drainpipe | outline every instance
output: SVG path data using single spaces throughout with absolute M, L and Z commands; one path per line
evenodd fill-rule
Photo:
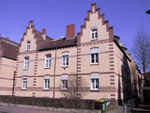
M 14 88 L 15 76 L 16 71 L 14 71 L 13 82 L 12 95 L 13 97 L 14 95 L 13 96 L 14 93 Z
M 54 81 L 53 88 L 53 98 L 55 98 L 55 82 L 56 70 L 56 62 L 57 50 L 57 46 L 55 49 L 55 58 L 54 71 L 54 79 L 53 83 Z M 55 44 L 54 43 L 54 45 L 55 45 Z

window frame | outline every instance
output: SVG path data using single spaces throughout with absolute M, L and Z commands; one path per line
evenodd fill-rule
M 61 80 L 61 90 L 67 90 L 68 88 L 68 80 Z
M 62 53 L 62 67 L 66 67 L 69 66 L 69 52 L 66 52 Z
M 24 77 L 22 78 L 22 88 L 24 90 L 27 89 L 27 77 Z M 26 86 L 24 87 L 24 86 Z M 24 85 L 25 84 L 25 85 Z
M 67 75 L 61 75 L 61 90 L 68 90 L 68 85 L 69 79 L 68 81 L 69 76 Z M 66 81 L 64 84 L 63 81 Z
M 24 68 L 25 70 L 29 69 L 29 57 L 25 57 L 24 60 Z
M 101 84 L 99 83 L 99 73 L 93 73 L 91 74 L 91 78 L 90 78 L 90 90 L 93 90 L 93 91 L 99 91 L 100 87 L 99 85 Z M 94 80 L 94 83 L 93 80 Z M 93 85 L 93 84 L 95 84 Z M 94 87 L 93 87 L 94 86 Z M 98 86 L 98 87 L 97 87 Z
M 43 89 L 44 90 L 49 90 L 50 88 L 50 76 L 44 76 Z M 45 88 L 45 86 L 46 86 L 46 87 Z
M 99 48 L 94 48 L 90 50 L 90 64 L 99 64 Z M 93 61 L 94 59 L 94 63 Z
M 45 68 L 51 68 L 51 55 L 46 55 L 45 58 Z M 47 57 L 50 56 L 50 58 Z M 48 66 L 47 64 L 48 61 Z
M 91 40 L 97 40 L 98 38 L 98 29 L 97 28 L 93 28 L 92 30 L 91 28 Z
M 31 44 L 31 42 L 29 41 L 27 41 L 26 46 L 26 50 L 30 50 Z

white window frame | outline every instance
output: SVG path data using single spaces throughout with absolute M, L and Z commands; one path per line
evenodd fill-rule
M 50 88 L 50 76 L 44 76 L 44 77 L 43 90 L 49 90 Z
M 29 40 L 26 44 L 26 50 L 30 50 L 30 48 L 31 42 Z
M 24 60 L 24 69 L 28 69 L 29 67 L 29 57 L 25 57 Z
M 97 40 L 98 38 L 98 29 L 96 28 L 94 29 L 92 29 L 91 32 L 91 40 Z
M 22 80 L 22 89 L 27 89 L 27 77 L 23 77 Z
M 68 75 L 62 75 L 61 78 L 61 90 L 67 90 L 68 88 Z M 65 84 L 64 82 L 65 80 Z
M 98 73 L 95 73 L 91 74 L 91 79 L 90 77 L 91 85 L 90 86 L 91 90 L 99 90 L 99 75 Z M 98 87 L 96 87 L 97 85 Z
M 50 68 L 51 66 L 51 55 L 46 55 L 45 58 L 45 68 Z M 50 56 L 50 57 L 49 58 L 49 56 Z
M 69 66 L 69 54 L 70 53 L 66 52 L 62 54 L 62 66 Z
M 90 63 L 93 64 L 99 64 L 99 49 L 97 48 L 93 48 L 95 49 L 91 49 L 90 54 Z M 93 57 L 92 59 L 93 54 L 94 56 L 94 62 L 92 62 Z

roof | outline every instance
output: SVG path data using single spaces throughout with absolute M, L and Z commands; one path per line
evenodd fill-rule
M 18 51 L 18 47 L 14 46 L 4 42 L 0 43 L 2 44 L 3 51 L 3 55 L 1 56 L 5 57 L 16 60 L 17 58 Z
M 40 51 L 45 50 L 59 48 L 68 47 L 72 46 L 76 46 L 77 44 L 77 38 L 76 37 L 74 38 L 70 38 L 72 39 L 66 38 L 64 38 L 57 40 L 52 41 L 46 44 L 40 48 L 39 49 Z
M 12 41 L 2 37 L 0 37 L 0 44 L 2 52 L 1 57 L 4 57 L 9 58 L 15 60 L 17 59 L 17 57 L 19 45 L 18 43 Z

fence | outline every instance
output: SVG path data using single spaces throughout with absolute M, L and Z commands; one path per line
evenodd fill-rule
M 136 99 L 134 98 L 130 100 L 128 100 L 128 101 L 123 103 L 123 113 L 131 113 L 132 108 L 134 108 L 136 104 L 135 101 L 136 103 Z

